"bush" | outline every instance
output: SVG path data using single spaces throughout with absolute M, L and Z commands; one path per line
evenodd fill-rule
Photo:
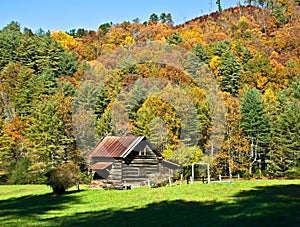
M 73 163 L 67 163 L 58 167 L 51 169 L 46 175 L 48 179 L 46 184 L 52 187 L 54 193 L 58 195 L 62 194 L 69 188 L 77 184 L 78 184 L 80 177 L 80 171 L 78 166 Z
M 243 173 L 242 174 L 242 178 L 250 180 L 251 178 L 251 176 L 249 172 L 245 172 Z
M 6 173 L 2 174 L 0 172 L 0 185 L 3 185 L 7 183 L 8 179 L 8 174 L 4 174 Z
M 19 160 L 14 168 L 13 168 L 8 177 L 8 183 L 11 184 L 30 184 L 31 182 L 31 175 L 29 169 L 29 168 L 31 164 L 30 160 L 27 158 L 23 158 Z
M 300 177 L 300 169 L 299 167 L 297 168 L 290 169 L 285 172 L 285 176 L 289 179 L 299 179 Z
M 168 185 L 169 181 L 169 176 L 165 174 L 158 173 L 154 173 L 149 175 L 149 180 L 152 188 L 153 187 L 160 187 Z

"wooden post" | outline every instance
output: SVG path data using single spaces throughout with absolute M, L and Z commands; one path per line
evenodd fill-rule
M 220 173 L 219 175 L 219 181 L 221 182 L 222 181 L 222 177 Z
M 240 181 L 240 175 L 238 173 L 238 181 Z
M 194 162 L 192 165 L 192 171 L 191 184 L 195 183 L 194 182 Z
M 182 184 L 183 178 L 183 174 L 181 174 L 180 177 L 180 184 Z
M 208 180 L 207 178 L 207 183 L 210 183 L 210 164 L 207 162 L 201 162 L 197 163 L 193 163 L 192 166 L 192 176 L 191 178 L 192 182 L 190 183 L 194 183 L 194 164 L 205 165 L 207 165 L 207 176 Z
M 207 178 L 207 183 L 210 183 L 210 165 L 211 164 L 207 163 L 207 174 L 208 180 Z

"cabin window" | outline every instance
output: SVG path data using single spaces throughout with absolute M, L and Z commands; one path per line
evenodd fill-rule
M 145 146 L 145 148 L 139 151 L 139 156 L 146 156 L 147 154 L 147 149 Z

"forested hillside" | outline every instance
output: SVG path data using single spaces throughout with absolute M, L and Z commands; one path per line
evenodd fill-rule
M 81 141 L 81 147 L 76 142 L 82 138 L 78 133 L 87 130 L 75 128 L 73 121 L 85 123 L 84 116 L 90 114 L 93 119 L 96 132 L 93 138 L 96 140 L 106 135 L 146 135 L 166 159 L 176 161 L 186 167 L 195 161 L 205 160 L 211 162 L 213 174 L 240 174 L 244 176 L 295 177 L 300 176 L 300 39 L 300 2 L 296 0 L 267 0 L 265 1 L 246 1 L 248 5 L 242 5 L 217 12 L 199 17 L 180 25 L 174 26 L 171 13 L 152 14 L 147 22 L 140 22 L 138 18 L 132 21 L 118 24 L 107 23 L 100 25 L 98 31 L 89 31 L 82 28 L 69 31 L 33 32 L 28 28 L 21 29 L 20 24 L 14 21 L 0 30 L 0 167 L 1 181 L 12 183 L 43 183 L 46 171 L 67 162 L 76 163 L 84 173 L 87 167 L 84 155 L 91 147 L 90 141 Z M 113 59 L 108 57 L 113 53 L 128 50 L 130 46 L 139 43 L 151 44 L 157 41 L 165 47 L 185 49 L 201 60 L 201 65 L 189 57 L 182 70 L 173 65 L 147 61 L 131 63 L 128 59 L 122 59 L 118 64 L 123 66 L 118 69 L 111 67 L 116 64 Z M 212 73 L 220 88 L 226 109 L 224 130 L 225 134 L 219 146 L 209 144 L 209 138 L 213 135 L 212 116 L 214 112 L 209 102 L 209 94 L 196 83 L 189 75 L 192 71 L 196 73 L 205 69 Z M 99 72 L 99 84 L 95 87 L 82 86 L 81 80 Z M 184 108 L 188 100 L 195 111 L 187 113 Z M 94 111 L 87 109 L 92 99 L 95 104 Z M 74 117 L 73 111 L 83 111 L 79 118 Z M 119 116 L 114 120 L 113 109 L 118 109 Z M 183 125 L 189 130 L 182 139 Z M 141 52 L 140 55 L 148 56 L 150 52 Z

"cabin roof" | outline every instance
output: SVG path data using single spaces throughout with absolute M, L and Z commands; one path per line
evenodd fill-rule
M 98 162 L 94 164 L 89 167 L 89 168 L 93 170 L 94 169 L 105 169 L 113 164 L 113 162 Z
M 102 138 L 94 148 L 88 155 L 90 157 L 100 157 L 119 158 L 124 158 L 142 141 L 147 139 L 143 136 L 124 136 L 120 137 L 116 136 L 109 136 Z
M 162 160 L 161 164 L 163 164 L 161 165 L 170 169 L 180 169 L 181 167 L 181 165 L 177 164 L 176 163 L 164 160 Z

